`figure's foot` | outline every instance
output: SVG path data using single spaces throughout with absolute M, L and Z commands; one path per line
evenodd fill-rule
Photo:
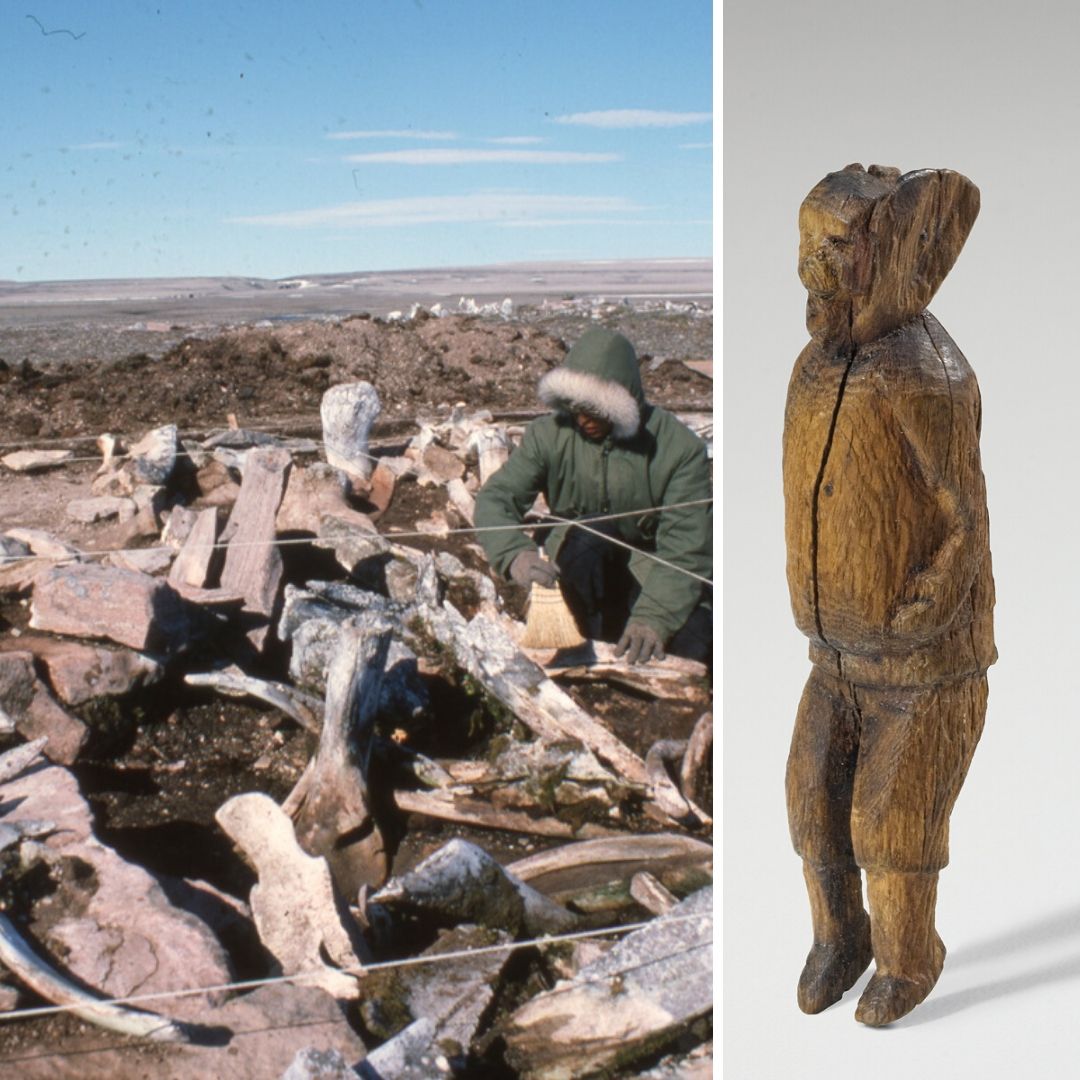
M 855 1013 L 856 1020 L 869 1026 L 878 1027 L 893 1023 L 909 1013 L 927 997 L 938 981 L 944 962 L 945 948 L 939 937 L 934 934 L 934 959 L 930 969 L 914 978 L 892 975 L 885 973 L 875 973 L 862 994 Z
M 873 960 L 869 918 L 865 918 L 843 943 L 813 944 L 798 983 L 797 998 L 800 1009 L 809 1014 L 819 1013 L 839 1001 L 847 990 L 851 988 Z

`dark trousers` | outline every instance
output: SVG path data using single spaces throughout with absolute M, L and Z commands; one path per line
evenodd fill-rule
M 630 550 L 612 542 L 609 537 L 618 537 L 614 524 L 608 520 L 589 524 L 590 531 L 576 527 L 569 530 L 556 558 L 564 597 L 581 633 L 591 640 L 614 642 L 620 638 L 641 590 L 640 585 L 629 569 Z M 712 612 L 700 604 L 668 644 L 667 651 L 675 655 L 703 661 L 711 660 L 712 642 Z

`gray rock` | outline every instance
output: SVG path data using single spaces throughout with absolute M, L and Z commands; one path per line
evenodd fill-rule
M 25 450 L 6 454 L 0 461 L 8 468 L 16 472 L 31 473 L 46 470 L 60 466 L 73 457 L 73 452 L 69 450 Z
M 289 1067 L 282 1075 L 281 1080 L 356 1080 L 359 1074 L 352 1068 L 341 1054 L 334 1050 L 320 1050 L 309 1047 L 300 1051 Z
M 371 903 L 389 911 L 424 915 L 443 926 L 453 926 L 467 922 L 515 934 L 523 930 L 530 935 L 562 931 L 578 924 L 575 916 L 510 875 L 484 850 L 464 840 L 454 839 L 426 858 L 412 871 L 392 880 L 371 897 Z
M 432 1080 L 437 1077 L 450 1074 L 450 1065 L 440 1050 L 432 1044 L 436 1027 L 430 1019 L 424 1018 L 416 1021 L 392 1039 L 375 1050 L 358 1066 L 357 1071 L 364 1080 Z
M 178 444 L 178 433 L 176 424 L 168 424 L 150 431 L 129 450 L 129 460 L 134 477 L 140 482 L 155 485 L 163 485 L 170 478 L 176 463 Z
M 68 517 L 80 523 L 89 524 L 113 518 L 123 521 L 133 518 L 139 509 L 132 499 L 117 496 L 103 495 L 90 498 L 71 500 L 66 507 L 66 513 Z

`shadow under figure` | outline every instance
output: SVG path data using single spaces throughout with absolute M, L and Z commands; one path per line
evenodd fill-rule
M 992 625 L 993 591 L 985 492 L 979 452 L 981 405 L 975 375 L 951 338 L 925 308 L 956 259 L 979 211 L 979 190 L 958 172 L 853 166 L 827 176 L 809 193 L 800 210 L 799 277 L 808 291 L 807 324 L 812 338 L 796 362 L 789 386 L 784 432 L 784 481 L 788 582 L 796 624 L 809 639 L 813 667 L 799 706 L 787 770 L 787 800 L 792 842 L 803 860 L 815 939 L 798 985 L 799 1006 L 816 1014 L 840 999 L 874 959 L 877 967 L 858 1004 L 856 1020 L 878 1027 L 903 1017 L 930 993 L 942 969 L 946 950 L 934 927 L 938 871 L 948 863 L 948 820 L 982 730 L 987 696 L 986 669 L 996 660 Z M 866 872 L 869 916 L 862 904 L 862 870 Z

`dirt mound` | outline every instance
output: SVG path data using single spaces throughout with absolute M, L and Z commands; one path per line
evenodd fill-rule
M 314 320 L 273 326 L 249 326 L 227 329 L 207 338 L 188 338 L 156 359 L 143 352 L 106 360 L 69 361 L 41 368 L 28 358 L 17 364 L 0 363 L 0 392 L 6 404 L 0 425 L 0 442 L 62 438 L 110 431 L 131 434 L 171 421 L 186 430 L 222 426 L 232 412 L 244 426 L 315 423 L 324 390 L 338 382 L 362 379 L 374 383 L 383 402 L 383 422 L 434 414 L 438 407 L 463 402 L 472 409 L 527 410 L 538 408 L 534 390 L 540 377 L 563 359 L 568 343 L 541 328 L 521 322 L 463 316 L 435 318 L 422 311 L 415 319 L 392 322 L 361 315 L 336 322 Z M 710 409 L 712 382 L 675 361 L 658 364 L 646 353 L 641 358 L 647 396 L 658 404 Z

